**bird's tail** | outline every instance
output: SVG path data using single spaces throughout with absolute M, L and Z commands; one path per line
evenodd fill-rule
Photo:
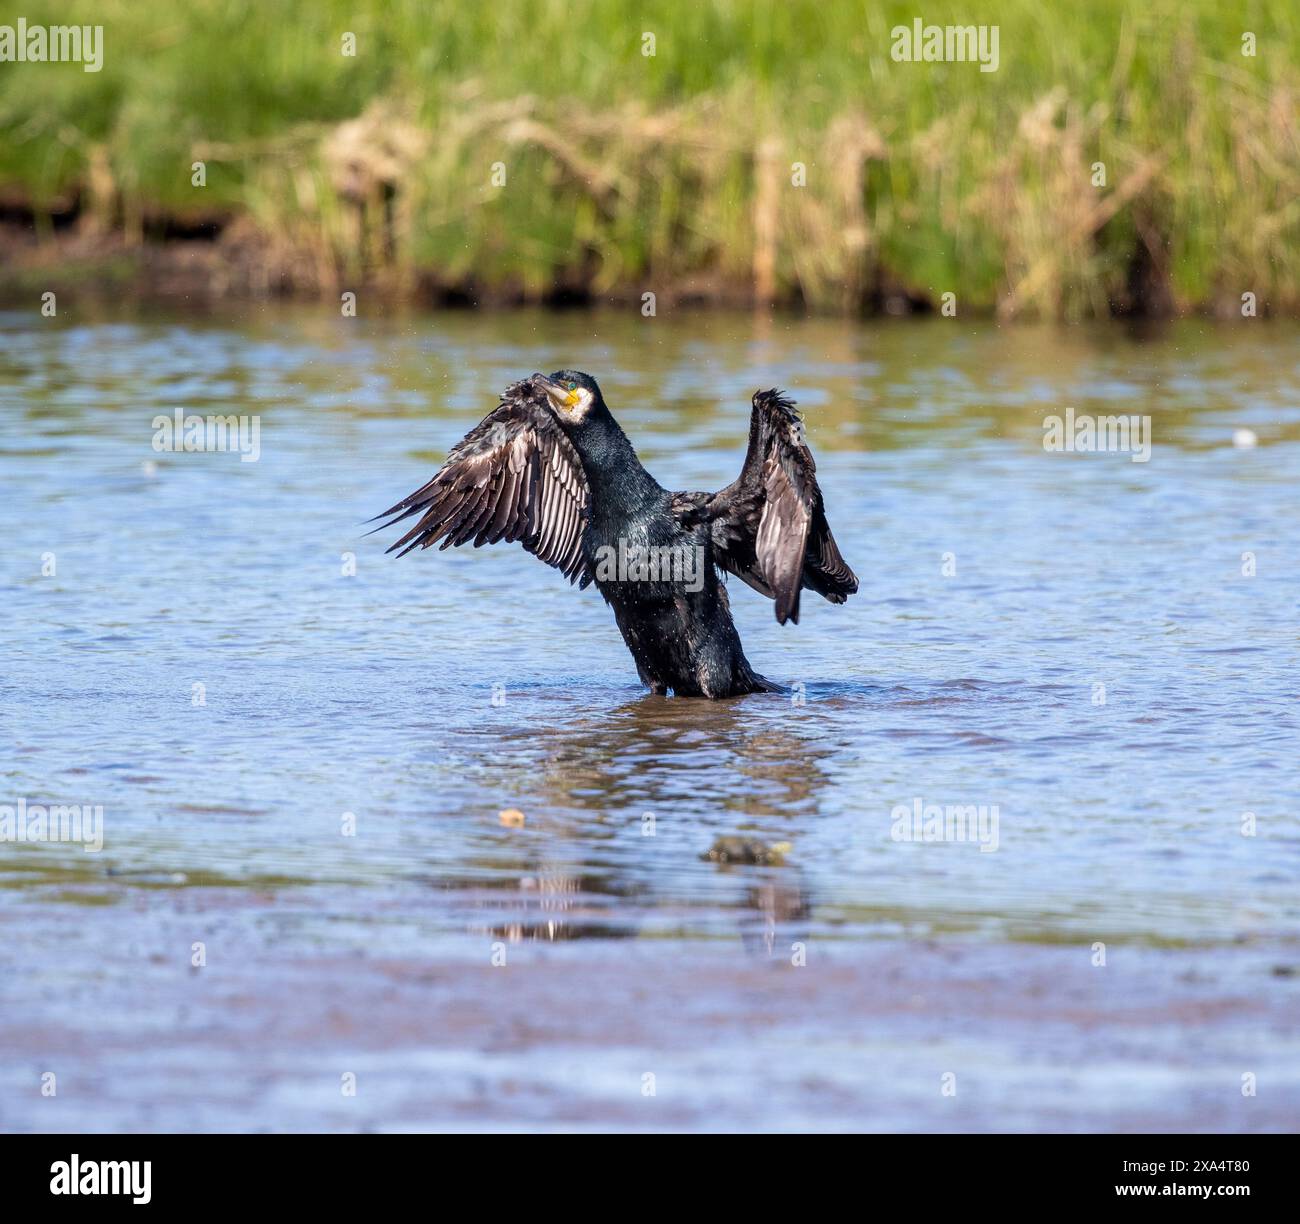
M 734 690 L 736 694 L 765 692 L 782 693 L 787 691 L 785 687 L 755 672 L 749 665 L 747 661 L 742 660 L 741 664 L 737 667 L 734 678 L 735 684 Z

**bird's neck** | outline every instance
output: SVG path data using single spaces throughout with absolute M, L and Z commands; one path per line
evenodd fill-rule
M 592 493 L 593 515 L 597 517 L 624 516 L 635 513 L 662 495 L 663 490 L 641 464 L 631 443 L 619 425 L 607 410 L 588 422 L 584 429 L 572 436 L 582 458 L 588 482 Z

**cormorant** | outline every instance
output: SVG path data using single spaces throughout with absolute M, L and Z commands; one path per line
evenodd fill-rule
M 754 394 L 747 455 L 739 478 L 718 493 L 665 491 L 644 468 L 591 376 L 563 369 L 547 377 L 539 374 L 510 386 L 498 406 L 457 444 L 433 479 L 383 514 L 380 529 L 419 514 L 417 523 L 386 551 L 442 546 L 515 541 L 584 588 L 594 581 L 613 613 L 642 680 L 653 693 L 720 698 L 778 688 L 753 671 L 742 650 L 718 566 L 774 601 L 777 622 L 797 621 L 801 587 L 839 604 L 858 589 L 858 580 L 842 558 L 828 525 L 812 456 L 793 402 L 775 389 Z

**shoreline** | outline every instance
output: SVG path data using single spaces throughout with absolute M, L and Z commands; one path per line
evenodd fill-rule
M 4 220 L 0 208 L 0 308 L 40 303 L 41 294 L 100 300 L 128 298 L 147 304 L 213 306 L 226 302 L 288 301 L 300 303 L 338 301 L 349 291 L 371 312 L 407 309 L 509 310 L 540 307 L 553 310 L 579 310 L 615 307 L 647 313 L 642 284 L 617 285 L 599 292 L 560 277 L 546 290 L 535 294 L 516 284 L 445 280 L 431 273 L 385 269 L 351 281 L 324 275 L 299 253 L 286 251 L 244 219 L 195 221 L 163 216 L 154 219 L 155 236 L 131 242 L 122 231 L 105 231 L 71 217 L 40 238 L 31 224 Z M 795 296 L 762 297 L 741 280 L 686 275 L 674 281 L 654 280 L 654 312 L 685 309 L 767 311 L 799 317 L 880 319 L 943 316 L 942 305 L 892 279 L 880 283 L 857 309 L 814 309 Z M 1224 296 L 1181 309 L 1164 293 L 1131 302 L 1112 302 L 1109 313 L 1072 320 L 1029 313 L 1015 314 L 1010 322 L 1161 322 L 1186 318 L 1241 321 L 1239 302 Z M 962 319 L 1007 322 L 997 307 L 960 311 Z M 1296 318 L 1299 313 L 1273 310 L 1268 302 L 1258 303 L 1258 318 Z
M 952 939 L 810 940 L 803 969 L 726 940 L 592 938 L 557 945 L 487 928 L 385 943 L 382 924 L 436 920 L 413 892 L 322 886 L 284 891 L 213 888 L 121 888 L 70 936 L 67 900 L 7 891 L 3 909 L 26 938 L 0 953 L 13 1035 L 0 1096 L 0 1124 L 12 1131 L 268 1130 L 379 1131 L 504 1128 L 529 1131 L 774 1130 L 1277 1132 L 1300 1127 L 1294 1071 L 1295 942 L 1256 940 L 1229 948 L 1111 947 L 1108 968 L 1092 967 L 1090 948 Z M 323 944 L 311 931 L 377 900 L 368 941 Z M 57 1098 L 41 1097 L 40 1075 L 58 1074 Z M 189 964 L 194 940 L 206 942 L 207 965 Z M 1258 1079 L 1258 1096 L 1243 1095 L 1240 1078 L 1249 1071 Z M 340 1091 L 344 1074 L 356 1076 L 355 1096 Z M 505 966 L 492 965 L 493 947 L 504 948 Z

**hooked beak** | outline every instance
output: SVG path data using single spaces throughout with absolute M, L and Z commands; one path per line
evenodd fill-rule
M 539 373 L 534 375 L 533 380 L 535 384 L 543 389 L 554 407 L 558 410 L 566 410 L 573 407 L 578 398 L 577 391 L 571 391 L 563 384 Z

